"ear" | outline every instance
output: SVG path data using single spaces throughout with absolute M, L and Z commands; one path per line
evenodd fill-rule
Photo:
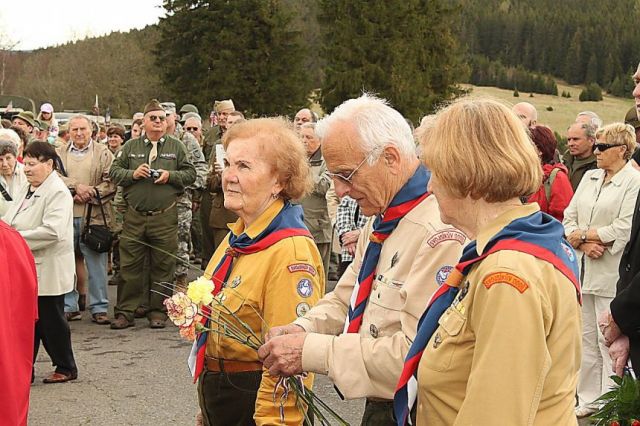
M 395 175 L 399 174 L 401 171 L 401 162 L 402 156 L 400 151 L 394 144 L 385 146 L 379 160 L 389 169 L 389 172 Z
M 279 181 L 277 177 L 276 176 L 276 180 L 272 187 L 271 192 L 271 194 L 280 194 L 284 188 L 284 187 Z

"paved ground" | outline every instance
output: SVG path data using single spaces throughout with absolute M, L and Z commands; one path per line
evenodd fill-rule
M 176 328 L 172 326 L 162 330 L 150 330 L 146 320 L 138 320 L 135 327 L 120 331 L 110 330 L 108 326 L 98 326 L 90 321 L 88 312 L 83 320 L 71 323 L 73 345 L 80 376 L 76 381 L 63 384 L 44 385 L 41 379 L 52 370 L 50 360 L 42 347 L 36 365 L 36 380 L 31 390 L 29 425 L 63 426 L 88 425 L 191 425 L 197 409 L 196 390 L 190 379 L 186 361 L 191 345 L 180 338 Z M 351 424 L 359 424 L 363 406 L 363 400 L 346 402 L 339 400 L 331 384 L 324 376 L 316 382 L 315 391 Z M 110 287 L 110 297 L 115 301 L 115 287 Z

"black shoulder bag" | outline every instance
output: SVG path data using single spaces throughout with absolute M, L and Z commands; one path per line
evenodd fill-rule
M 81 241 L 89 248 L 99 253 L 108 252 L 112 246 L 113 240 L 113 236 L 107 224 L 106 216 L 104 210 L 103 204 L 98 190 L 96 188 L 96 197 L 101 210 L 104 225 L 91 225 L 91 220 L 92 204 L 89 203 L 87 210 L 84 227 L 81 237 Z

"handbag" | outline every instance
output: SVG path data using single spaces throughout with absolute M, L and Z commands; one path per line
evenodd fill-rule
M 92 206 L 91 202 L 88 206 L 83 231 L 81 235 L 81 240 L 86 246 L 95 251 L 101 253 L 107 252 L 111 249 L 113 241 L 113 235 L 107 224 L 106 216 L 104 210 L 103 204 L 98 190 L 96 188 L 96 198 L 99 204 L 104 224 L 96 225 L 90 225 L 91 218 Z

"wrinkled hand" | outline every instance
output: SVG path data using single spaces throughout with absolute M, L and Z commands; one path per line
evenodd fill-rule
M 593 259 L 600 258 L 604 254 L 605 248 L 603 245 L 596 243 L 583 243 L 580 248 L 587 256 Z
M 77 184 L 75 188 L 76 196 L 80 199 L 82 203 L 85 203 L 91 200 L 92 197 L 95 197 L 96 193 L 95 189 L 92 187 L 87 185 L 81 184 Z
M 621 331 L 615 322 L 609 310 L 601 313 L 598 317 L 598 324 L 600 331 L 604 338 L 606 346 L 610 346 L 622 333 Z
M 196 414 L 195 421 L 195 426 L 204 426 L 202 411 L 200 411 Z
M 265 337 L 265 342 L 267 342 L 273 338 L 279 336 L 288 334 L 303 333 L 306 331 L 301 326 L 294 324 L 286 324 L 288 325 L 274 327 L 270 328 Z
M 611 358 L 612 362 L 612 368 L 614 373 L 620 377 L 622 377 L 624 368 L 627 363 L 629 355 L 629 340 L 627 336 L 623 335 L 617 339 L 613 342 L 609 348 L 609 354 Z
M 282 376 L 287 377 L 296 375 L 302 373 L 302 348 L 307 335 L 307 332 L 299 332 L 292 334 L 288 334 L 274 337 L 258 349 L 258 355 L 263 364 L 272 376 Z
M 150 176 L 150 169 L 148 164 L 144 163 L 142 164 L 136 168 L 133 174 L 133 179 L 136 180 L 147 178 Z
M 345 245 L 352 243 L 356 243 L 358 241 L 360 234 L 360 229 L 356 229 L 356 230 L 349 231 L 342 234 L 341 238 L 341 242 Z
M 169 171 L 161 169 L 158 169 L 159 173 L 160 171 L 160 175 L 154 182 L 154 184 L 164 184 L 168 182 L 169 176 Z
M 566 237 L 568 242 L 571 244 L 574 249 L 578 248 L 582 242 L 581 238 L 582 232 L 581 230 L 574 230 L 573 232 Z
M 344 245 L 344 247 L 351 256 L 354 256 L 355 254 L 357 243 L 352 243 Z

